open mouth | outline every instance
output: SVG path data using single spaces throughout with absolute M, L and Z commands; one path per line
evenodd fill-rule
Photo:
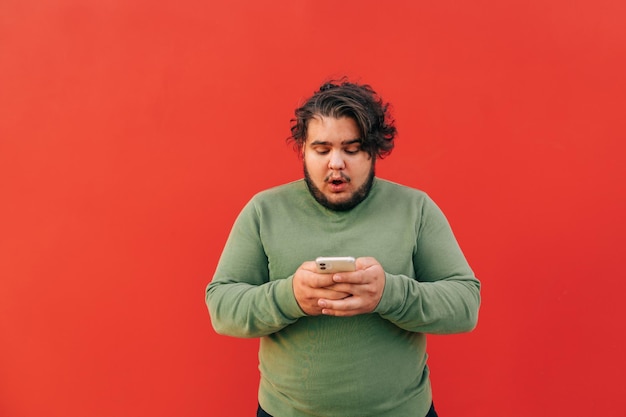
M 343 173 L 340 173 L 333 176 L 334 175 L 329 175 L 323 180 L 326 182 L 333 185 L 339 185 L 350 182 L 350 177 Z
M 331 178 L 327 180 L 327 182 L 330 188 L 331 192 L 336 193 L 340 193 L 345 191 L 348 185 L 348 181 L 344 178 Z

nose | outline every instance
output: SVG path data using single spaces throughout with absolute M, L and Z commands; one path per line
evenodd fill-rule
M 340 170 L 345 168 L 345 162 L 341 154 L 342 153 L 338 151 L 334 151 L 330 153 L 329 166 L 330 170 Z

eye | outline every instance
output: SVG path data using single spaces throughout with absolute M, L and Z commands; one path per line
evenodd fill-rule
M 329 150 L 324 148 L 317 148 L 313 150 L 319 155 L 325 155 L 329 153 Z
M 352 148 L 347 148 L 343 151 L 346 153 L 350 155 L 354 155 L 360 152 L 361 151 L 360 147 L 350 147 Z

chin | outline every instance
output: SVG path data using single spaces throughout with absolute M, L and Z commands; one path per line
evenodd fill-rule
M 352 195 L 338 197 L 334 194 L 326 194 L 325 196 L 328 203 L 335 205 L 342 205 L 350 201 L 352 196 Z
M 338 211 L 348 211 L 352 209 L 362 202 L 368 195 L 373 183 L 375 176 L 373 165 L 366 182 L 355 191 L 343 191 L 339 193 L 325 193 L 313 182 L 304 163 L 304 176 L 305 182 L 311 194 L 319 204 L 331 210 Z

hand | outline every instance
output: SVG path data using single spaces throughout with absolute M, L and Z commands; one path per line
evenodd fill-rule
M 350 296 L 349 293 L 336 290 L 334 288 L 333 274 L 320 274 L 316 272 L 316 263 L 309 261 L 302 264 L 295 272 L 293 280 L 293 289 L 296 300 L 303 311 L 309 315 L 318 315 L 322 314 L 322 308 L 319 303 L 319 299 L 332 300 L 339 300 Z
M 332 277 L 333 284 L 326 288 L 342 293 L 350 294 L 353 296 L 341 298 L 320 297 L 318 305 L 321 309 L 322 314 L 336 316 L 351 316 L 373 312 L 381 299 L 385 284 L 385 273 L 381 265 L 376 259 L 369 257 L 365 257 L 356 259 L 356 264 L 357 270 L 353 272 L 346 272 L 333 274 Z

